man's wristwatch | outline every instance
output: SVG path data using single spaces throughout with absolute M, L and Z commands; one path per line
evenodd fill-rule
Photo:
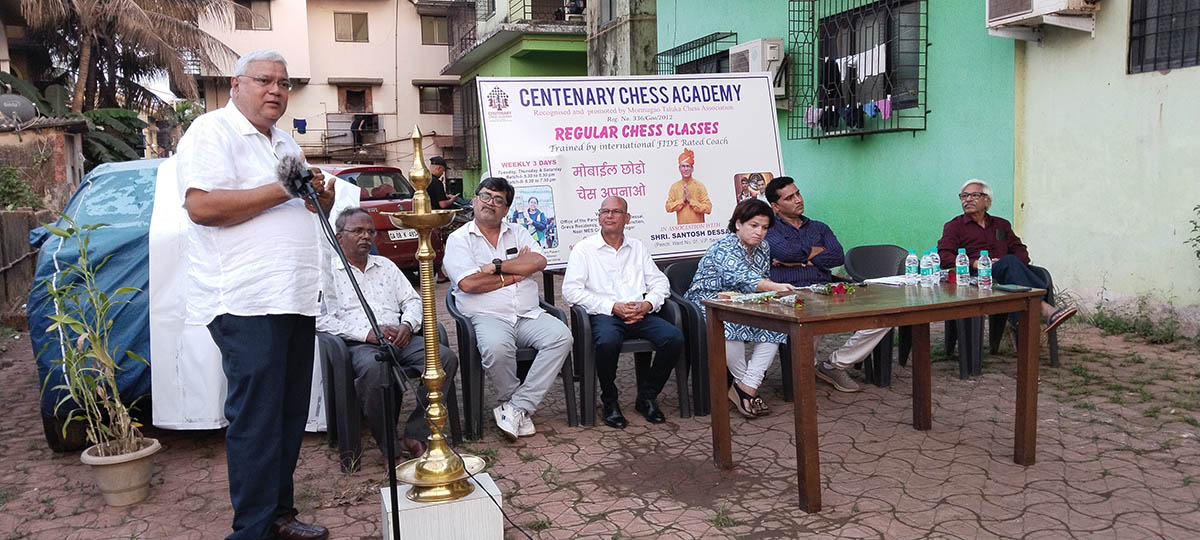
M 502 268 L 502 260 L 498 258 L 494 258 L 492 262 L 494 264 L 495 268 L 495 273 L 498 274 L 502 273 L 501 266 Z

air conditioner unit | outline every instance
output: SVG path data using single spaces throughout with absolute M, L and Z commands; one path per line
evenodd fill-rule
M 1094 33 L 1095 29 L 1095 15 L 1100 9 L 1100 0 L 986 0 L 986 25 L 992 35 L 1017 39 L 1036 40 L 1040 39 L 1040 26 L 1045 24 Z
M 771 74 L 775 99 L 787 99 L 784 42 L 784 38 L 761 38 L 734 46 L 729 49 L 730 65 L 730 72 L 767 72 Z

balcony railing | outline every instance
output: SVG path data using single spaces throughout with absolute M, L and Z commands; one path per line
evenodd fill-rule
M 353 162 L 368 162 L 372 163 L 387 160 L 387 154 L 385 146 L 387 140 L 386 131 L 378 126 L 378 115 L 358 115 L 346 113 L 332 113 L 327 116 L 327 127 L 323 129 L 306 129 L 301 133 L 293 128 L 292 135 L 307 158 Z M 364 118 L 365 122 L 354 122 L 355 116 Z
M 566 0 L 509 0 L 509 12 L 510 22 L 564 22 L 568 13 L 576 12 L 581 15 L 583 2 L 579 1 L 573 2 Z

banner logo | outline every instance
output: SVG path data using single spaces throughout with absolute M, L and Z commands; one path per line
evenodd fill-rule
M 498 111 L 503 111 L 509 107 L 508 95 L 499 88 L 495 88 L 487 94 L 488 102 L 488 106 L 492 109 Z

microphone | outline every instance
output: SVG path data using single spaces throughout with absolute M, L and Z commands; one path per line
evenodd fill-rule
M 315 190 L 312 186 L 311 181 L 314 175 L 305 165 L 303 161 L 299 156 L 292 154 L 286 154 L 280 160 L 276 172 L 278 181 L 289 195 L 293 197 L 307 197 L 316 195 Z

